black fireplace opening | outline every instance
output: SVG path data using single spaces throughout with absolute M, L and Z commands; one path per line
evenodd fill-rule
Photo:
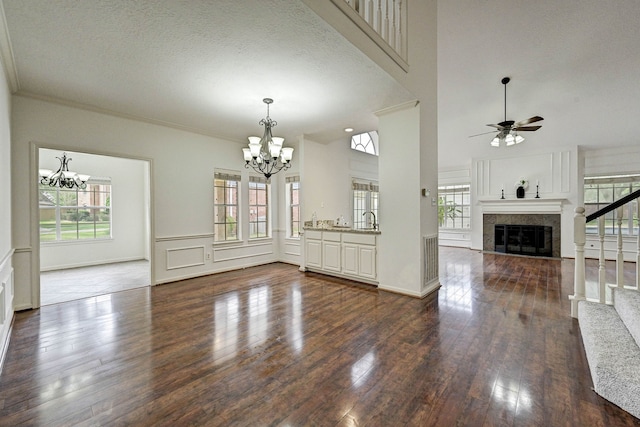
M 496 252 L 536 256 L 552 256 L 552 226 L 529 225 L 495 224 L 495 232 L 494 239 Z

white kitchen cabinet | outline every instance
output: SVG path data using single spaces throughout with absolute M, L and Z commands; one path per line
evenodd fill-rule
M 305 259 L 305 268 L 327 274 L 370 283 L 377 284 L 377 233 L 367 233 L 348 231 L 323 231 L 315 230 L 306 230 L 304 235 L 306 252 Z
M 323 269 L 334 272 L 341 272 L 341 233 L 333 232 L 323 232 L 323 238 L 322 242 L 323 252 Z
M 305 235 L 305 249 L 306 265 L 309 267 L 318 268 L 318 269 L 322 268 L 322 233 L 317 231 L 309 230 Z

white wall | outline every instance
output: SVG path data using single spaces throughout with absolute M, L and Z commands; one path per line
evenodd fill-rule
M 215 168 L 238 170 L 243 176 L 242 194 L 247 194 L 249 171 L 245 169 L 241 149 L 245 144 L 134 120 L 84 110 L 14 95 L 12 122 L 12 166 L 15 172 L 12 187 L 12 206 L 14 243 L 16 250 L 14 266 L 16 273 L 16 309 L 32 308 L 38 304 L 39 286 L 39 252 L 37 219 L 36 146 L 58 147 L 65 150 L 132 158 L 149 161 L 151 165 L 151 227 L 153 275 L 156 284 L 279 260 L 278 246 L 274 239 L 248 241 L 248 229 L 242 229 L 245 240 L 213 246 L 213 173 Z M 279 200 L 279 189 L 276 184 L 272 189 L 272 200 Z M 278 219 L 278 206 L 273 206 L 273 218 Z
M 12 219 L 12 201 L 11 197 L 12 169 L 10 146 L 11 142 L 10 122 L 11 114 L 11 98 L 3 68 L 0 66 L 0 180 L 1 184 L 0 189 L 0 369 L 8 342 L 10 327 L 13 317 L 14 280 L 13 261 L 12 229 L 11 225 Z
M 328 144 L 321 144 L 305 138 L 303 139 L 302 178 L 302 221 L 311 221 L 311 217 L 314 211 L 319 220 L 334 220 L 342 215 L 351 224 L 353 223 L 352 200 L 352 179 L 357 178 L 378 181 L 378 157 L 350 149 L 350 136 L 346 134 L 344 138 Z
M 147 201 L 148 183 L 145 174 L 148 169 L 145 161 L 73 152 L 67 152 L 67 157 L 72 159 L 69 164 L 70 170 L 93 176 L 111 178 L 112 190 L 111 199 L 112 238 L 90 241 L 41 242 L 40 253 L 40 267 L 41 271 L 143 259 L 147 257 L 148 251 L 146 247 L 149 243 L 149 239 L 146 214 L 148 215 Z M 61 157 L 62 151 L 41 148 L 39 152 L 39 168 L 58 170 L 60 163 L 56 157 Z

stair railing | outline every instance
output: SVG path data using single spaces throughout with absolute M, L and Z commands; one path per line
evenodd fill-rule
M 406 62 L 407 58 L 406 51 L 406 28 L 407 6 L 408 0 L 332 0 L 332 2 L 345 12 L 344 6 L 349 6 L 347 7 L 356 13 L 361 19 L 355 19 L 354 22 L 362 28 L 362 24 L 371 28 L 375 34 L 381 38 L 388 47 L 404 61 Z
M 574 280 L 574 294 L 569 297 L 571 301 L 571 317 L 578 318 L 578 302 L 586 299 L 586 281 L 585 276 L 586 266 L 584 252 L 584 248 L 586 241 L 586 223 L 598 219 L 599 255 L 597 301 L 601 303 L 606 303 L 605 252 L 604 246 L 605 236 L 605 214 L 615 211 L 617 230 L 616 275 L 615 287 L 625 287 L 624 280 L 624 262 L 622 228 L 624 206 L 636 201 L 636 214 L 640 219 L 640 189 L 585 217 L 585 207 L 579 207 L 575 208 L 574 223 L 575 263 Z M 636 282 L 633 288 L 640 289 L 640 231 L 637 236 L 636 265 Z

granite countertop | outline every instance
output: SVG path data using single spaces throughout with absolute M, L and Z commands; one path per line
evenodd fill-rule
M 307 226 L 306 225 L 302 228 L 305 230 L 328 231 L 337 232 L 353 233 L 362 234 L 373 234 L 377 235 L 381 234 L 380 230 L 366 229 L 354 229 L 350 227 L 335 226 L 329 225 L 325 225 L 319 224 L 317 227 Z

